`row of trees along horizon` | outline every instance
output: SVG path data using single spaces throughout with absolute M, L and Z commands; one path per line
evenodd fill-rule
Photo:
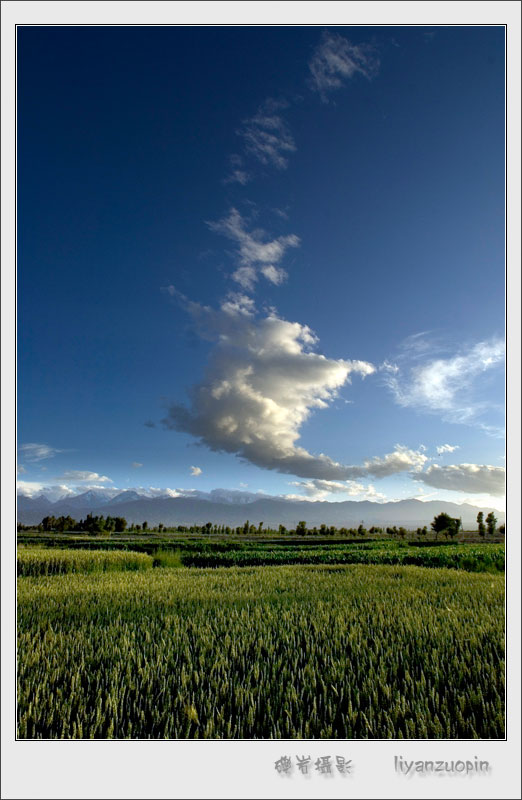
M 17 531 L 36 530 L 40 532 L 75 532 L 93 534 L 129 533 L 148 532 L 161 533 L 175 532 L 220 535 L 248 535 L 263 534 L 329 536 L 335 535 L 348 536 L 360 536 L 384 534 L 402 538 L 413 532 L 403 527 L 392 526 L 386 528 L 375 526 L 366 529 L 362 523 L 356 528 L 336 527 L 322 524 L 318 527 L 308 528 L 305 521 L 299 521 L 295 529 L 288 529 L 282 524 L 277 528 L 263 528 L 263 521 L 257 527 L 248 520 L 242 526 L 232 527 L 208 522 L 204 525 L 185 526 L 181 525 L 166 526 L 161 523 L 149 529 L 147 520 L 140 524 L 133 523 L 129 525 L 124 517 L 96 516 L 89 514 L 86 518 L 78 521 L 69 516 L 46 516 L 37 526 L 18 523 Z M 454 539 L 462 530 L 462 521 L 458 518 L 453 518 L 444 512 L 434 517 L 430 527 L 432 532 Z M 484 521 L 484 512 L 479 512 L 477 516 L 477 532 L 482 537 L 505 533 L 505 524 L 500 525 L 497 529 L 497 521 L 494 512 L 490 512 Z M 414 531 L 420 538 L 427 536 L 429 529 L 425 526 Z

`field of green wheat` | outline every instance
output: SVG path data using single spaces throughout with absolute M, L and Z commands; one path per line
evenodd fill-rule
M 68 569 L 27 569 L 18 580 L 18 736 L 22 738 L 169 738 L 442 739 L 492 739 L 504 737 L 504 576 L 430 567 L 367 564 L 311 565 L 214 568 L 167 567 L 79 573 Z

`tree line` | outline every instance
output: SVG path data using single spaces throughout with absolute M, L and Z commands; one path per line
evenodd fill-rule
M 299 521 L 296 527 L 288 529 L 282 524 L 276 528 L 265 527 L 262 521 L 256 526 L 248 520 L 242 525 L 235 527 L 214 524 L 210 521 L 203 525 L 188 526 L 182 525 L 165 526 L 162 522 L 150 529 L 147 521 L 128 524 L 126 518 L 88 514 L 86 518 L 78 521 L 69 516 L 55 517 L 51 515 L 44 517 L 36 528 L 40 532 L 80 532 L 92 534 L 104 534 L 130 532 L 174 532 L 219 535 L 253 535 L 268 534 L 312 536 L 361 536 L 383 534 L 404 538 L 412 532 L 402 526 L 396 526 L 384 528 L 376 526 L 365 529 L 363 522 L 356 528 L 329 526 L 323 523 L 319 526 L 308 527 L 306 521 Z M 462 529 L 462 521 L 443 513 L 435 516 L 430 529 L 437 535 L 444 535 L 448 538 L 454 538 Z M 482 537 L 495 535 L 497 531 L 501 534 L 505 534 L 505 525 L 500 525 L 497 530 L 497 521 L 494 512 L 490 512 L 484 521 L 484 512 L 479 512 L 477 518 L 478 532 Z M 428 533 L 428 527 L 416 528 L 417 537 L 425 537 Z M 24 525 L 18 522 L 17 531 L 34 530 L 36 526 Z

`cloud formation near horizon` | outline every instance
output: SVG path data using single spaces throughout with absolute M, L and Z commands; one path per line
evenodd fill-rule
M 346 495 L 352 497 L 356 497 L 360 500 L 370 500 L 376 502 L 381 502 L 386 500 L 385 495 L 377 492 L 372 484 L 366 486 L 355 481 L 336 481 L 328 480 L 314 479 L 310 481 L 295 481 L 291 484 L 301 489 L 304 493 L 305 497 L 294 495 L 287 495 L 288 499 L 308 499 L 316 501 L 326 499 L 330 494 L 339 495 Z
M 319 93 L 324 103 L 328 101 L 328 93 L 342 87 L 346 81 L 359 74 L 369 79 L 373 78 L 378 72 L 380 64 L 375 48 L 367 44 L 354 45 L 344 37 L 338 34 L 325 31 L 318 46 L 315 51 L 309 65 L 311 75 L 310 82 L 311 88 Z
M 246 226 L 246 222 L 237 209 L 231 208 L 228 216 L 215 222 L 207 222 L 210 229 L 225 236 L 235 242 L 238 246 L 237 255 L 239 266 L 231 276 L 244 290 L 253 291 L 260 272 L 270 282 L 277 285 L 281 284 L 287 275 L 286 271 L 278 266 L 284 256 L 287 249 L 299 246 L 301 240 L 294 234 L 277 237 L 271 241 L 263 229 L 256 229 L 249 232 Z
M 412 475 L 414 479 L 434 488 L 475 494 L 486 494 L 494 496 L 503 496 L 505 492 L 505 468 L 487 465 L 464 464 L 440 466 L 436 464 L 429 466 L 426 471 Z

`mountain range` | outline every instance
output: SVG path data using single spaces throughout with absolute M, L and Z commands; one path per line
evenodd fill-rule
M 51 502 L 44 494 L 34 497 L 18 496 L 18 522 L 27 525 L 37 524 L 47 515 L 72 517 L 79 520 L 90 513 L 124 517 L 129 524 L 147 522 L 149 526 L 166 525 L 203 525 L 208 522 L 236 527 L 248 520 L 256 526 L 262 521 L 265 527 L 277 527 L 281 524 L 288 528 L 294 528 L 301 519 L 310 527 L 319 526 L 323 523 L 340 527 L 357 527 L 362 521 L 366 528 L 373 525 L 384 527 L 396 525 L 408 528 L 429 525 L 436 515 L 443 512 L 462 520 L 464 529 L 475 529 L 478 511 L 483 511 L 485 516 L 493 510 L 500 525 L 505 521 L 505 514 L 490 508 L 480 508 L 467 503 L 459 504 L 443 501 L 422 501 L 412 499 L 383 503 L 364 501 L 331 502 L 325 501 L 300 501 L 241 492 L 228 493 L 224 490 L 214 490 L 207 498 L 199 496 L 163 496 L 149 497 L 131 489 L 112 496 L 108 493 L 92 491 Z

